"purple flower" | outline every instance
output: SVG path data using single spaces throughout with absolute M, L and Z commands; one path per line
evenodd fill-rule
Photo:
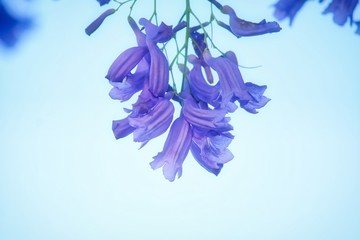
M 111 1 L 109 0 L 96 0 L 99 2 L 100 6 L 107 4 Z
M 192 137 L 192 132 L 190 124 L 185 120 L 183 116 L 181 116 L 175 120 L 172 125 L 168 136 L 165 143 L 163 150 L 155 156 L 153 161 L 150 164 L 153 169 L 156 169 L 162 167 L 165 178 L 170 181 L 174 181 L 176 176 L 181 177 L 182 173 L 182 165 L 189 151 L 191 143 Z
M 257 109 L 259 109 L 265 106 L 270 100 L 270 99 L 264 96 L 263 95 L 267 87 L 266 85 L 262 86 L 259 86 L 250 82 L 246 82 L 245 84 L 248 92 L 252 97 L 252 99 L 241 103 L 241 107 L 247 111 L 251 113 L 257 113 Z
M 193 64 L 193 68 L 191 70 L 189 74 L 189 83 L 191 87 L 191 91 L 194 98 L 198 101 L 202 101 L 211 105 L 214 107 L 219 107 L 220 103 L 219 104 L 220 96 L 220 86 L 219 82 L 214 85 L 209 85 L 205 79 L 202 73 L 201 69 L 203 64 L 202 63 L 201 59 L 198 58 L 193 55 L 188 56 L 188 61 Z M 207 70 L 211 73 L 211 69 Z M 206 63 L 206 67 L 209 68 L 209 67 Z M 212 79 L 212 74 L 211 77 Z
M 260 35 L 268 33 L 278 32 L 282 29 L 281 28 L 278 23 L 274 21 L 272 22 L 266 22 L 266 20 L 265 19 L 259 22 L 260 23 L 255 23 L 238 18 L 234 10 L 229 6 L 225 5 L 222 9 L 222 12 L 229 15 L 230 19 L 229 26 L 228 28 L 224 23 L 220 22 L 219 21 L 220 26 L 224 27 L 229 30 L 237 37 L 253 36 Z
M 182 113 L 186 120 L 192 125 L 201 129 L 212 130 L 216 129 L 218 131 L 229 131 L 234 128 L 229 124 L 230 118 L 226 117 L 225 116 L 227 112 L 226 109 L 211 109 L 203 105 L 198 105 L 192 97 L 188 97 L 184 100 L 184 104 L 182 109 Z
M 121 138 L 133 133 L 135 143 L 136 142 L 142 142 L 141 148 L 149 141 L 154 138 L 161 135 L 167 130 L 171 123 L 173 118 L 174 108 L 173 104 L 169 101 L 170 95 L 169 95 L 164 98 L 154 98 L 150 92 L 145 88 L 139 96 L 138 100 L 133 106 L 133 110 L 128 110 L 130 113 L 130 115 L 124 119 L 120 120 L 113 121 L 113 131 L 116 139 Z
M 29 19 L 25 19 L 17 18 L 10 14 L 6 8 L 0 0 L 0 42 L 1 42 L 7 47 L 14 47 L 17 42 L 19 38 L 23 31 L 27 29 L 31 26 L 31 22 Z
M 136 128 L 131 126 L 129 123 L 128 116 L 127 118 L 119 120 L 113 120 L 112 127 L 113 132 L 116 139 L 122 138 L 125 137 L 134 132 Z
M 234 100 L 247 101 L 251 99 L 251 97 L 246 90 L 246 86 L 245 85 L 237 64 L 236 59 L 232 59 L 233 56 L 235 56 L 232 52 L 228 52 L 225 56 L 219 56 L 221 57 L 214 58 L 210 55 L 209 51 L 205 51 L 203 55 L 206 62 L 210 67 L 216 71 L 218 75 L 221 88 L 220 94 L 222 98 L 222 107 L 225 107 L 227 103 Z
M 220 87 L 221 103 L 221 107 L 227 107 L 228 111 L 234 110 L 233 105 L 232 107 L 231 102 L 238 101 L 240 104 L 240 106 L 250 113 L 257 113 L 256 109 L 258 109 L 266 105 L 266 103 L 270 100 L 262 95 L 266 88 L 266 86 L 261 86 L 261 87 L 251 83 L 247 83 L 245 84 L 238 68 L 238 63 L 236 57 L 234 53 L 230 51 L 223 56 L 218 57 L 214 58 L 210 55 L 209 51 L 205 51 L 203 55 L 205 60 L 210 67 L 216 71 L 219 77 Z
M 113 82 L 121 82 L 130 72 L 133 68 L 135 68 L 148 52 L 148 48 L 139 46 L 137 47 L 133 47 L 126 50 L 117 57 L 110 67 L 106 76 L 107 79 Z
M 134 74 L 130 73 L 126 76 L 124 81 L 118 82 L 109 81 L 112 86 L 113 84 L 113 87 L 110 92 L 109 94 L 111 98 L 116 99 L 122 101 L 126 101 L 130 99 L 135 93 L 143 89 L 144 88 L 144 84 L 147 80 L 148 82 L 149 74 L 149 65 L 146 60 L 142 59 L 139 63 L 135 73 Z
M 148 20 L 144 18 L 139 19 L 139 23 L 143 26 L 144 26 L 146 32 L 146 36 L 151 39 L 154 43 L 163 43 L 168 41 L 173 37 L 174 33 L 172 27 L 167 25 L 162 22 L 159 27 L 153 24 Z
M 227 132 L 221 133 L 214 131 L 210 131 L 204 132 L 203 130 L 195 128 L 193 131 L 193 135 L 191 147 L 191 151 L 194 157 L 198 163 L 208 171 L 216 175 L 219 174 L 224 164 L 228 162 L 234 158 L 233 154 L 227 148 L 231 142 L 234 136 Z
M 275 10 L 274 15 L 280 21 L 288 17 L 290 20 L 290 25 L 291 25 L 294 19 L 294 18 L 298 12 L 303 6 L 307 0 L 280 0 L 273 6 L 275 6 Z
M 333 21 L 337 24 L 343 26 L 349 17 L 351 22 L 352 20 L 353 13 L 355 8 L 358 3 L 358 0 L 333 0 L 324 11 L 323 14 L 331 13 L 335 14 L 333 16 Z
M 104 12 L 89 25 L 85 30 L 86 34 L 90 36 L 90 35 L 98 29 L 105 19 L 106 18 L 111 15 L 115 13 L 117 11 L 114 9 L 109 9 Z
M 152 24 L 147 19 L 141 19 L 141 23 L 144 25 L 147 35 L 144 35 L 140 30 L 132 18 L 129 17 L 129 22 L 137 38 L 138 46 L 130 48 L 121 53 L 117 59 L 113 63 L 110 67 L 106 78 L 110 80 L 110 82 L 122 82 L 127 76 L 131 75 L 131 71 L 140 64 L 140 61 L 147 61 L 149 65 L 148 67 L 149 75 L 149 83 L 148 87 L 151 93 L 156 97 L 163 97 L 168 87 L 169 77 L 169 64 L 164 54 L 157 45 L 157 42 L 161 42 L 167 40 L 173 36 L 173 32 L 171 26 L 167 26 L 163 23 L 158 27 Z
M 233 33 L 237 37 L 254 36 L 269 33 L 277 32 L 281 30 L 281 28 L 277 22 L 268 22 L 264 19 L 258 23 L 255 23 L 238 18 L 233 8 L 227 5 L 223 6 L 215 0 L 208 0 L 213 4 L 223 13 L 229 15 L 230 19 L 228 25 L 220 21 L 217 21 L 220 26 L 228 30 Z

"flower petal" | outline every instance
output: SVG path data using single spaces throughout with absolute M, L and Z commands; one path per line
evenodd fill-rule
M 257 109 L 259 109 L 265 106 L 270 100 L 270 99 L 264 96 L 263 95 L 263 94 L 267 87 L 266 85 L 262 86 L 259 86 L 250 82 L 245 83 L 247 90 L 252 97 L 251 101 L 243 102 L 241 105 L 242 108 L 251 113 L 257 113 Z
M 220 87 L 219 83 L 218 83 L 214 85 L 209 85 L 206 81 L 202 73 L 201 68 L 201 64 L 200 59 L 196 58 L 194 55 L 190 55 L 189 58 L 189 62 L 193 64 L 194 65 L 189 75 L 189 82 L 191 90 L 191 92 L 195 99 L 199 101 L 199 100 L 210 104 L 215 107 L 219 106 L 220 91 Z
M 136 66 L 145 55 L 148 51 L 146 47 L 133 47 L 126 50 L 117 57 L 110 67 L 106 76 L 107 79 L 114 82 L 119 82 L 123 80 L 127 74 L 129 74 L 132 69 Z
M 173 104 L 167 99 L 160 99 L 156 105 L 146 114 L 141 116 L 135 117 L 129 117 L 129 124 L 136 129 L 134 132 L 134 142 L 143 142 L 147 143 L 150 140 L 164 133 L 169 127 L 171 123 L 173 118 L 174 108 Z
M 150 164 L 153 169 L 163 167 L 163 173 L 166 179 L 170 181 L 174 181 L 176 176 L 181 177 L 182 171 L 182 165 L 189 151 L 192 137 L 192 133 L 190 125 L 183 117 L 180 117 L 174 121 L 171 127 L 162 152 L 158 153 L 158 154 Z
M 228 118 L 224 118 L 227 112 L 226 109 L 205 109 L 201 108 L 197 105 L 193 99 L 187 98 L 184 102 L 183 109 L 182 107 L 182 112 L 186 120 L 191 124 L 197 127 L 205 129 L 215 129 L 218 131 L 228 131 L 233 129 L 231 125 L 228 122 Z
M 280 0 L 274 5 L 275 9 L 274 16 L 280 21 L 288 17 L 290 20 L 290 24 L 291 26 L 294 19 L 294 18 L 298 12 L 303 6 L 307 0 Z
M 125 137 L 132 133 L 135 129 L 135 128 L 129 125 L 128 117 L 124 119 L 118 120 L 114 120 L 112 124 L 112 128 L 115 138 L 117 139 Z
M 191 151 L 194 157 L 198 163 L 208 171 L 216 175 L 218 175 L 223 166 L 223 164 L 233 159 L 233 155 L 227 148 L 231 142 L 234 136 L 227 132 L 223 133 L 219 133 L 214 131 L 206 131 L 199 129 L 194 129 L 193 139 L 191 147 Z
M 168 41 L 172 38 L 173 34 L 172 26 L 169 26 L 165 24 L 162 22 L 159 27 L 153 24 L 148 20 L 144 18 L 140 18 L 139 22 L 145 29 L 147 37 L 148 37 L 155 43 L 163 43 Z
M 147 39 L 147 45 L 149 50 L 151 62 L 150 66 L 149 81 L 149 89 L 152 94 L 157 97 L 163 97 L 168 87 L 169 77 L 169 65 L 167 60 L 164 54 L 159 48 L 156 44 L 149 39 Z
M 222 103 L 223 108 L 234 98 L 237 100 L 242 101 L 250 100 L 251 97 L 246 90 L 246 86 L 245 85 L 242 77 L 237 65 L 235 61 L 237 62 L 234 52 L 228 52 L 225 56 L 221 56 L 216 58 L 214 58 L 210 55 L 209 51 L 206 50 L 203 55 L 206 63 L 217 72 L 219 79 L 221 89 Z
M 337 24 L 343 26 L 349 17 L 352 22 L 352 16 L 356 6 L 357 5 L 359 1 L 357 0 L 333 0 L 324 11 L 323 14 L 331 13 L 335 14 L 333 16 L 333 21 Z

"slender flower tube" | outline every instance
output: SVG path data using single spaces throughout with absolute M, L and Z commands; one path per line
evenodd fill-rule
M 106 18 L 111 15 L 115 13 L 115 9 L 109 9 L 104 12 L 89 25 L 85 30 L 86 34 L 90 36 L 90 35 L 98 29 L 105 19 Z
M 280 21 L 286 18 L 289 18 L 290 22 L 289 22 L 291 26 L 292 24 L 294 19 L 298 12 L 303 6 L 307 0 L 280 0 L 274 5 L 275 9 L 274 16 Z
M 230 18 L 229 23 L 229 28 L 224 25 L 223 23 L 219 22 L 221 27 L 222 26 L 229 30 L 237 37 L 253 36 L 265 34 L 269 33 L 278 32 L 282 29 L 281 28 L 278 23 L 274 21 L 272 22 L 266 22 L 266 20 L 265 19 L 258 23 L 255 23 L 238 18 L 234 10 L 229 6 L 225 5 L 222 9 L 222 13 L 229 15 Z
M 358 0 L 333 0 L 324 11 L 323 14 L 332 13 L 333 13 L 333 20 L 336 24 L 341 25 L 341 26 L 345 24 L 348 18 L 350 18 L 351 23 L 353 14 L 355 8 L 358 3 Z
M 190 124 L 185 120 L 183 116 L 181 116 L 175 120 L 172 125 L 168 136 L 165 143 L 163 150 L 155 156 L 153 161 L 150 164 L 153 169 L 163 168 L 163 173 L 166 179 L 170 181 L 174 181 L 176 176 L 181 177 L 182 173 L 182 165 L 189 151 L 191 143 L 192 136 L 192 132 Z

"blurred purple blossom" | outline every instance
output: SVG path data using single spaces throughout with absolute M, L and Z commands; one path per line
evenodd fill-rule
M 21 17 L 16 16 L 11 13 L 3 3 L 4 2 L 0 1 L 0 42 L 2 42 L 3 43 L 5 47 L 14 47 L 25 30 L 27 30 L 32 24 L 31 20 L 29 18 Z
M 358 0 L 333 0 L 324 11 L 323 14 L 332 13 L 333 13 L 333 21 L 337 24 L 342 26 L 346 23 L 349 18 L 352 23 L 353 15 L 353 13 L 358 3 Z

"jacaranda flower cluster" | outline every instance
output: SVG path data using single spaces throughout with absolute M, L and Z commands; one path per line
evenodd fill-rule
M 360 21 L 353 21 L 353 17 L 355 8 L 358 7 L 359 0 L 332 0 L 327 6 L 323 12 L 323 14 L 329 14 L 329 13 L 333 14 L 333 21 L 338 25 L 342 26 L 349 20 L 351 24 L 355 23 L 357 27 L 356 34 L 360 34 Z M 282 20 L 288 17 L 290 20 L 290 26 L 298 12 L 308 0 L 279 0 L 275 5 L 275 10 L 274 15 L 278 20 Z M 319 0 L 320 3 L 325 1 L 323 0 Z
M 224 164 L 233 159 L 233 155 L 228 148 L 234 137 L 230 132 L 233 128 L 228 115 L 240 107 L 250 113 L 257 113 L 257 110 L 265 106 L 270 99 L 263 95 L 266 88 L 243 80 L 235 53 L 230 51 L 215 57 L 210 51 L 208 41 L 212 41 L 206 31 L 206 27 L 210 25 L 215 20 L 220 26 L 225 28 L 238 38 L 265 34 L 280 31 L 280 26 L 275 22 L 268 22 L 263 20 L 258 23 L 250 22 L 239 18 L 233 8 L 225 6 L 214 0 L 209 0 L 209 7 L 213 6 L 222 13 L 229 16 L 229 23 L 224 23 L 212 17 L 210 21 L 191 26 L 190 18 L 193 13 L 190 6 L 190 0 L 186 0 L 186 9 L 183 16 L 175 27 L 163 23 L 156 25 L 150 19 L 142 18 L 137 23 L 129 14 L 128 21 L 136 38 L 137 44 L 121 53 L 111 65 L 106 76 L 113 87 L 110 92 L 111 98 L 122 101 L 128 101 L 135 93 L 139 93 L 136 102 L 132 104 L 132 109 L 124 109 L 129 115 L 125 118 L 113 121 L 112 129 L 117 140 L 132 134 L 135 142 L 141 143 L 141 147 L 170 129 L 162 151 L 155 156 L 150 164 L 153 169 L 163 168 L 164 177 L 170 181 L 182 175 L 182 165 L 190 151 L 198 163 L 209 172 L 218 175 Z M 180 31 L 185 31 L 185 41 L 183 46 L 178 48 L 176 59 L 170 62 L 163 50 L 164 46 L 170 41 L 174 39 Z M 175 61 L 182 76 L 182 86 L 180 90 L 170 84 L 170 74 Z M 86 32 L 90 35 L 99 27 L 106 17 L 114 13 L 116 9 L 107 10 L 87 28 Z M 174 116 L 175 108 L 174 104 L 178 104 L 181 108 L 179 116 Z M 181 54 L 185 57 L 182 63 L 178 58 Z M 214 82 L 214 72 L 218 77 L 218 81 Z M 110 1 L 97 1 L 102 5 Z M 190 45 L 195 54 L 190 54 Z M 133 7 L 136 1 L 130 1 Z

